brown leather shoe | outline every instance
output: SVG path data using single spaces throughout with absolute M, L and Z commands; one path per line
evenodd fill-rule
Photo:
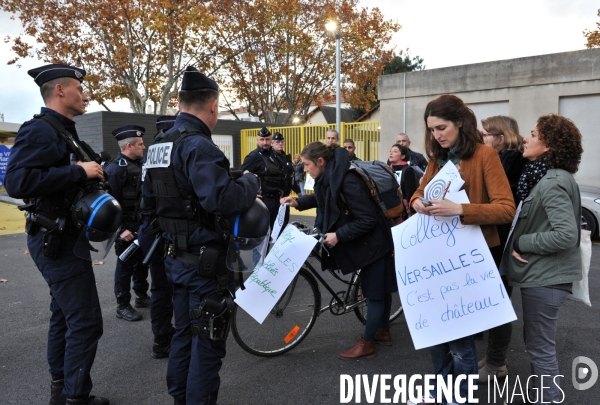
M 376 333 L 374 343 L 379 344 L 387 346 L 391 346 L 392 344 L 392 339 L 391 335 L 390 328 L 378 328 Z
M 339 354 L 338 358 L 345 360 L 351 360 L 363 358 L 371 358 L 376 356 L 376 352 L 375 348 L 374 341 L 366 341 L 360 337 L 358 342 L 355 346 L 348 350 Z

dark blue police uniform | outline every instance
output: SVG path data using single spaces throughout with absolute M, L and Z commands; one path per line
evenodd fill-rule
M 252 173 L 256 174 L 260 178 L 262 200 L 269 210 L 271 230 L 273 225 L 277 217 L 280 206 L 280 198 L 284 196 L 283 184 L 284 180 L 283 175 L 283 162 L 276 152 L 270 146 L 268 150 L 258 147 L 247 155 L 239 169 L 243 171 L 247 170 Z M 269 160 L 271 167 L 270 173 L 268 173 L 267 166 L 264 159 Z M 289 206 L 286 213 L 286 218 L 289 218 Z M 278 170 L 279 174 L 274 173 Z
M 166 187 L 175 186 L 184 201 L 191 200 L 183 205 L 189 215 L 171 211 L 172 215 L 184 215 L 184 219 L 177 219 L 178 223 L 185 222 L 186 234 L 164 232 L 169 253 L 165 261 L 167 277 L 173 288 L 173 299 L 176 332 L 172 339 L 167 376 L 168 391 L 178 403 L 190 405 L 216 404 L 220 383 L 219 371 L 226 352 L 226 340 L 213 340 L 197 334 L 201 328 L 197 318 L 190 317 L 190 309 L 197 309 L 205 299 L 220 300 L 217 292 L 232 293 L 232 276 L 228 285 L 220 285 L 216 277 L 200 276 L 198 262 L 201 248 L 218 252 L 219 262 L 224 264 L 228 243 L 223 233 L 192 211 L 203 211 L 202 218 L 213 217 L 232 218 L 253 206 L 258 190 L 258 179 L 250 174 L 233 181 L 229 173 L 230 164 L 225 156 L 212 141 L 210 128 L 201 120 L 194 115 L 182 112 L 177 117 L 173 128 L 167 132 L 167 140 L 183 133 L 188 135 L 180 137 L 169 146 L 167 142 L 154 144 L 148 151 L 147 176 L 145 182 L 153 181 L 153 189 L 161 227 L 166 231 L 170 224 L 168 213 L 162 214 L 162 209 L 177 203 L 168 201 L 169 191 L 162 195 L 157 191 L 159 182 Z M 208 91 L 209 95 L 218 92 L 217 84 L 193 67 L 188 67 L 183 75 L 181 91 Z M 169 178 L 177 184 L 167 184 Z M 171 153 L 165 152 L 172 146 Z
M 124 200 L 123 190 L 129 181 L 128 166 L 135 165 L 141 173 L 141 163 L 140 159 L 131 159 L 120 152 L 115 159 L 105 166 L 104 170 L 108 176 L 108 183 L 111 193 L 124 208 L 123 224 L 120 230 L 121 234 L 124 230 L 128 230 L 132 233 L 138 233 L 139 223 L 136 217 L 135 207 L 130 207 L 126 210 L 127 205 Z M 134 260 L 130 260 L 126 262 L 117 259 L 114 290 L 118 306 L 122 307 L 130 304 L 131 297 L 130 288 L 133 280 L 133 289 L 138 297 L 142 298 L 146 297 L 149 286 L 147 281 L 148 271 L 147 267 L 140 265 L 143 258 L 141 255 L 137 255 Z M 123 248 L 117 248 L 117 254 L 120 254 L 129 243 L 121 241 Z M 138 186 L 136 177 L 134 189 Z
M 161 238 L 149 264 L 151 277 L 151 291 L 150 312 L 152 329 L 154 336 L 154 342 L 152 357 L 157 358 L 167 357 L 170 350 L 170 341 L 174 332 L 172 323 L 173 313 L 173 290 L 167 279 L 164 262 L 165 258 L 164 245 Z M 158 236 L 158 222 L 156 218 L 156 203 L 150 182 L 145 182 L 145 157 L 142 164 L 142 173 L 138 187 L 142 198 L 140 208 L 142 223 L 138 230 L 138 239 L 141 249 L 145 256 L 149 251 Z M 157 119 L 157 131 L 166 130 L 173 126 L 176 117 L 163 116 Z
M 169 393 L 176 398 L 187 397 L 187 405 L 196 404 L 215 404 L 220 383 L 219 372 L 225 352 L 225 341 L 216 341 L 202 338 L 192 334 L 191 326 L 192 322 L 189 313 L 190 308 L 199 307 L 203 299 L 214 296 L 217 290 L 217 279 L 198 276 L 198 267 L 168 256 L 165 260 L 168 280 L 173 287 L 173 298 L 176 332 L 172 339 L 167 378 Z M 258 191 L 258 182 L 255 176 L 244 176 L 234 182 L 229 175 L 230 163 L 222 152 L 210 141 L 211 131 L 203 122 L 191 114 L 180 113 L 170 133 L 183 127 L 189 130 L 198 131 L 205 135 L 190 136 L 184 139 L 173 153 L 172 164 L 178 186 L 183 190 L 196 195 L 200 204 L 207 212 L 228 218 L 245 211 L 252 206 Z M 212 246 L 217 248 L 222 255 L 226 254 L 227 244 L 218 232 L 199 226 L 189 239 L 189 251 L 198 254 L 202 246 Z M 172 235 L 166 234 L 166 238 L 172 240 Z
M 51 298 L 50 308 L 51 314 L 48 334 L 47 355 L 50 372 L 54 381 L 64 380 L 63 394 L 68 398 L 87 397 L 92 389 L 90 371 L 95 358 L 98 341 L 103 333 L 102 317 L 91 260 L 78 257 L 72 252 L 78 236 L 72 228 L 63 233 L 62 247 L 57 257 L 53 259 L 43 255 L 43 242 L 45 229 L 27 237 L 27 244 L 32 258 L 49 286 Z M 66 143 L 48 123 L 40 119 L 34 119 L 23 124 L 19 130 L 8 161 L 5 185 L 8 194 L 13 197 L 26 199 L 64 195 L 66 188 L 87 181 L 86 173 L 82 167 L 70 164 L 70 151 Z M 42 108 L 40 112 L 56 118 L 73 137 L 79 143 L 75 122 L 48 108 Z M 56 214 L 37 209 L 48 216 L 56 218 Z M 65 210 L 64 215 L 68 217 L 69 213 Z

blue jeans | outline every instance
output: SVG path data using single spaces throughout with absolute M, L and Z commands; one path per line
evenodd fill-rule
M 474 338 L 471 336 L 462 338 L 430 347 L 430 351 L 434 368 L 435 375 L 441 375 L 445 380 L 448 375 L 453 375 L 453 381 L 459 375 L 478 374 L 477 355 Z M 468 380 L 466 379 L 461 381 L 460 388 L 460 394 L 464 399 L 468 398 Z M 454 398 L 445 398 L 445 402 L 453 402 Z M 436 398 L 436 388 L 430 394 Z

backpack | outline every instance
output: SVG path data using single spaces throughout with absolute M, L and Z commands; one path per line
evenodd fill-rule
M 378 161 L 352 161 L 349 170 L 355 171 L 365 182 L 369 190 L 372 197 L 380 208 L 386 218 L 393 219 L 401 217 L 405 210 L 400 186 L 394 173 L 385 163 Z

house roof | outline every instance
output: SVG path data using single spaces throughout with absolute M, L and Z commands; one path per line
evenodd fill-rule
M 369 119 L 372 114 L 379 110 L 380 106 L 380 103 L 377 103 L 377 104 L 364 114 L 355 120 L 358 122 L 365 121 Z

